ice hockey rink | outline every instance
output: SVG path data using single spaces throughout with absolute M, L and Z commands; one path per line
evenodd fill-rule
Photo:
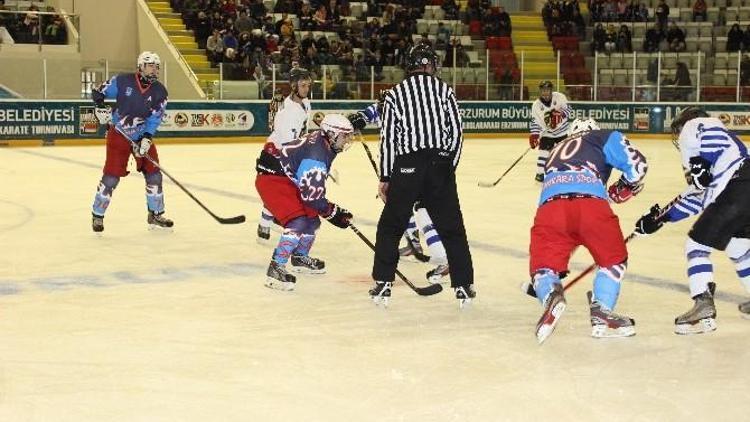
M 530 153 L 494 189 L 479 188 L 477 181 L 494 181 L 527 147 L 525 139 L 467 139 L 458 173 L 459 192 L 475 267 L 478 298 L 470 309 L 460 311 L 450 288 L 432 297 L 419 297 L 398 280 L 388 310 L 377 308 L 368 299 L 372 253 L 353 233 L 324 222 L 312 254 L 327 261 L 327 275 L 299 276 L 296 292 L 270 291 L 262 285 L 273 246 L 256 244 L 255 231 L 260 205 L 253 183 L 253 165 L 261 144 L 160 144 L 161 164 L 220 216 L 248 215 L 247 224 L 219 225 L 171 182 L 165 181 L 167 213 L 176 223 L 172 233 L 147 231 L 143 178 L 135 172 L 121 181 L 106 216 L 104 237 L 91 234 L 90 208 L 104 158 L 104 147 L 0 148 L 0 240 L 4 248 L 0 262 L 0 421 L 369 421 L 626 421 L 747 420 L 750 379 L 750 321 L 741 318 L 736 304 L 748 299 L 724 253 L 715 254 L 718 331 L 698 336 L 673 335 L 673 318 L 690 308 L 683 251 L 689 221 L 667 226 L 655 235 L 629 242 L 630 262 L 617 310 L 636 319 L 637 336 L 624 339 L 591 339 L 585 294 L 593 280 L 589 276 L 567 291 L 569 306 L 555 333 L 540 347 L 533 333 L 542 307 L 518 289 L 527 276 L 528 238 L 540 186 L 533 181 L 535 153 Z M 361 231 L 372 239 L 382 205 L 375 197 L 377 182 L 361 145 L 355 145 L 334 162 L 340 184 L 329 183 L 329 199 L 351 210 Z M 629 202 L 615 207 L 626 235 L 637 218 L 655 202 L 666 204 L 685 187 L 677 153 L 668 140 L 635 139 L 650 164 L 644 192 Z M 424 286 L 427 264 L 404 262 L 399 267 L 412 282 Z M 592 262 L 587 251 L 576 252 L 570 270 L 575 276 Z

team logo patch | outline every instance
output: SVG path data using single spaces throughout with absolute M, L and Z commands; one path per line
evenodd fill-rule
M 125 95 L 129 97 L 130 96 L 131 96 L 133 91 L 132 87 L 127 87 L 126 90 Z

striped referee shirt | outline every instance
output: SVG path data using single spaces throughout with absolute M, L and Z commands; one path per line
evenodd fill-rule
M 391 89 L 385 96 L 384 109 L 380 139 L 380 179 L 384 182 L 389 181 L 396 157 L 426 149 L 438 149 L 454 154 L 453 164 L 455 169 L 459 160 L 463 142 L 462 133 L 462 123 L 455 94 L 450 86 L 436 77 L 423 73 L 414 73 Z

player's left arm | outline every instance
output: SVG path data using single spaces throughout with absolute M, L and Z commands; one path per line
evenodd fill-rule
M 610 198 L 613 202 L 620 203 L 624 202 L 636 195 L 643 189 L 644 181 L 648 166 L 645 158 L 642 153 L 632 146 L 628 140 L 621 132 L 612 131 L 603 147 L 603 152 L 607 163 L 622 172 L 620 179 L 609 187 L 608 191 Z

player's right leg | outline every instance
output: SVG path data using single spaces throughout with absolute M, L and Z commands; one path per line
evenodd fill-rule
M 257 229 L 257 240 L 260 242 L 264 242 L 270 240 L 270 236 L 271 226 L 273 223 L 273 217 L 270 211 L 263 207 L 259 221 Z
M 119 182 L 120 178 L 128 174 L 127 167 L 128 162 L 131 152 L 129 141 L 111 127 L 107 132 L 106 139 L 106 158 L 102 177 L 97 188 L 92 208 L 92 230 L 97 233 L 103 232 L 104 228 L 103 221 L 106 210 L 110 203 L 112 194 Z

